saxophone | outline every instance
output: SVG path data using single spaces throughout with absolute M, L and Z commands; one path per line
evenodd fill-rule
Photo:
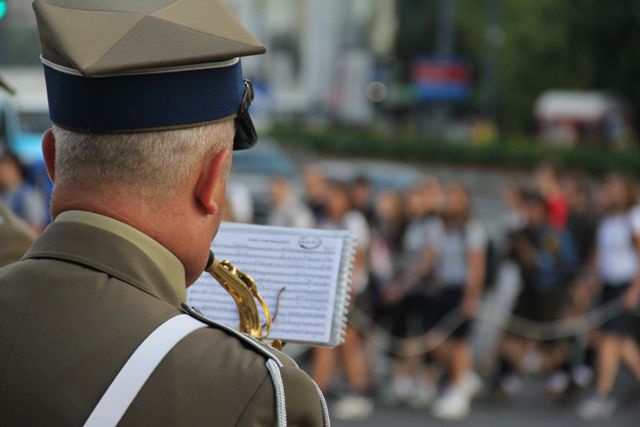
M 277 310 L 275 316 L 272 316 L 269 308 L 264 299 L 259 292 L 256 284 L 252 277 L 240 271 L 228 261 L 217 261 L 211 251 L 205 271 L 215 278 L 234 300 L 239 314 L 239 331 L 247 334 L 259 340 L 264 340 L 268 338 L 272 328 L 272 323 L 277 316 Z M 258 305 L 259 303 L 265 318 L 264 324 L 261 321 Z M 277 348 L 281 348 L 283 343 L 276 340 L 271 344 Z

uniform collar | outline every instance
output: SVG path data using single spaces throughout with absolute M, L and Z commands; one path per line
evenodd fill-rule
M 124 239 L 133 244 L 147 255 L 156 265 L 172 286 L 180 302 L 186 302 L 185 270 L 183 265 L 177 257 L 162 245 L 150 237 L 136 229 L 122 222 L 106 216 L 86 211 L 73 210 L 63 212 L 56 217 L 56 222 L 74 222 L 96 227 L 114 234 Z
M 68 211 L 59 215 L 28 251 L 24 258 L 45 258 L 66 260 L 90 267 L 115 277 L 177 307 L 186 300 L 186 293 L 184 267 L 174 255 L 153 239 L 141 232 L 119 221 L 100 215 L 83 211 Z

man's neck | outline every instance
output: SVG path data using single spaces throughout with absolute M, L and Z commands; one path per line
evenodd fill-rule
M 215 231 L 211 219 L 198 216 L 189 205 L 189 200 L 170 199 L 159 201 L 148 200 L 137 194 L 118 192 L 100 191 L 98 196 L 95 190 L 89 194 L 85 191 L 63 191 L 56 189 L 52 202 L 52 213 L 54 217 L 61 212 L 71 210 L 82 210 L 106 216 L 128 225 L 143 233 L 162 245 L 179 259 L 185 268 L 187 286 L 194 282 L 201 274 L 208 259 L 209 247 Z M 203 238 L 210 235 L 209 239 Z
M 138 196 L 133 196 L 125 198 L 121 197 L 116 201 L 106 198 L 98 200 L 81 194 L 76 195 L 67 193 L 62 195 L 55 193 L 52 202 L 52 214 L 54 218 L 61 212 L 73 210 L 85 211 L 99 214 L 114 219 L 132 227 L 158 242 L 184 263 L 180 256 L 179 249 L 175 247 L 172 236 L 173 232 L 172 227 L 166 226 L 172 222 L 167 220 L 167 216 L 161 219 L 161 215 L 170 209 L 153 208 Z M 137 203 L 128 202 L 128 200 L 136 201 Z
M 55 197 L 52 203 L 52 215 L 54 218 L 60 213 L 66 211 L 75 210 L 91 212 L 109 217 L 119 221 L 132 227 L 153 238 L 158 241 L 162 240 L 155 237 L 158 234 L 156 230 L 157 226 L 157 222 L 146 213 L 141 211 L 148 210 L 140 207 L 145 204 L 140 203 L 135 206 L 127 206 L 120 203 L 110 203 L 107 200 L 95 201 L 83 198 L 67 198 L 57 201 Z

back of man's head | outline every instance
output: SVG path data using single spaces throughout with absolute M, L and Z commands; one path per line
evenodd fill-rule
M 234 132 L 233 121 L 224 122 L 191 128 L 165 131 L 127 134 L 92 134 L 76 132 L 54 127 L 56 154 L 56 189 L 61 192 L 70 191 L 93 192 L 98 199 L 107 192 L 133 194 L 145 201 L 163 201 L 173 197 L 179 190 L 184 190 L 189 178 L 206 158 L 226 148 L 231 148 Z
M 211 241 L 218 230 L 225 200 L 226 178 L 230 168 L 232 149 L 249 149 L 258 139 L 248 110 L 254 95 L 253 86 L 243 78 L 242 57 L 264 53 L 266 49 L 238 20 L 225 1 L 160 1 L 154 0 L 84 1 L 34 0 L 34 8 L 39 31 L 50 119 L 58 127 L 44 135 L 43 150 L 46 166 L 55 184 L 52 206 L 53 218 L 62 212 L 81 210 L 105 216 L 126 224 L 154 239 L 183 261 L 188 281 L 199 277 L 208 259 Z M 162 46 L 148 34 L 163 34 Z

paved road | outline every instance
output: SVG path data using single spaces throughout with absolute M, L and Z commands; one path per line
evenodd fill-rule
M 434 419 L 425 411 L 419 411 L 406 408 L 377 408 L 374 417 L 366 421 L 349 423 L 333 421 L 332 425 L 339 427 L 358 427 L 362 426 L 373 427 L 381 426 L 404 427 L 419 426 L 438 427 L 442 426 L 477 427 L 583 427 L 599 426 L 612 427 L 640 427 L 640 395 L 637 388 L 630 384 L 626 384 L 621 387 L 618 394 L 619 402 L 619 408 L 612 418 L 606 421 L 590 422 L 580 420 L 575 414 L 575 409 L 579 395 L 561 402 L 553 401 L 544 398 L 542 384 L 528 384 L 524 394 L 513 401 L 508 402 L 495 397 L 486 397 L 476 402 L 472 415 L 465 422 L 453 423 L 445 423 Z

